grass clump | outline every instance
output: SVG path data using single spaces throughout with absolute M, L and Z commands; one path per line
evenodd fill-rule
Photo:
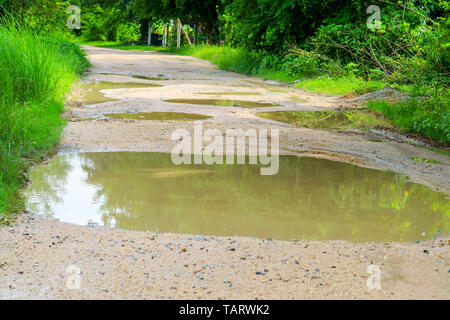
M 381 112 L 396 125 L 401 129 L 407 132 L 411 132 L 418 133 L 436 140 L 450 144 L 450 95 L 448 89 L 440 89 L 440 90 L 420 87 L 411 92 L 411 97 L 402 102 L 392 105 L 382 101 L 373 102 L 369 102 L 368 107 L 375 112 Z
M 416 162 L 428 163 L 435 164 L 443 164 L 440 162 L 435 160 L 423 158 L 417 157 L 410 157 L 410 159 Z
M 26 181 L 25 173 L 31 164 L 38 160 L 53 149 L 60 135 L 65 122 L 59 117 L 64 108 L 63 101 L 65 93 L 70 90 L 71 85 L 77 75 L 87 68 L 89 64 L 84 53 L 80 47 L 59 35 L 43 35 L 18 25 L 12 21 L 2 20 L 0 24 L 0 93 L 0 216 L 7 216 L 23 208 L 23 202 L 19 196 L 19 191 Z

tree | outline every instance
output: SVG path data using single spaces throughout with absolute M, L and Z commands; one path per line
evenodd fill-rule
M 178 18 L 184 23 L 197 23 L 201 24 L 207 37 L 207 41 L 210 43 L 214 42 L 214 36 L 217 30 L 218 20 L 218 14 L 223 6 L 223 0 L 206 0 L 202 1 L 188 0 L 154 0 L 150 1 L 146 0 L 134 0 L 134 7 L 136 11 L 141 18 L 161 19 L 165 21 Z

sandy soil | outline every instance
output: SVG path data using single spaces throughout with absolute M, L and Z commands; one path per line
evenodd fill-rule
M 0 228 L 0 297 L 15 299 L 27 298 L 56 299 L 78 298 L 151 299 L 205 298 L 212 299 L 284 299 L 335 298 L 356 299 L 379 298 L 420 298 L 449 299 L 449 255 L 450 237 L 415 243 L 353 243 L 342 241 L 305 241 L 291 242 L 244 238 L 207 237 L 171 234 L 158 234 L 73 225 L 23 213 L 12 226 Z M 120 100 L 95 105 L 71 107 L 65 115 L 69 120 L 61 144 L 61 151 L 150 151 L 169 152 L 174 144 L 170 139 L 171 132 L 178 128 L 192 129 L 193 124 L 188 122 L 113 120 L 103 118 L 104 113 L 125 112 L 171 111 L 209 115 L 214 117 L 203 122 L 204 128 L 275 128 L 280 130 L 280 153 L 324 158 L 352 163 L 360 166 L 393 171 L 407 175 L 413 180 L 450 195 L 450 162 L 448 157 L 399 141 L 372 142 L 381 137 L 373 132 L 315 130 L 295 127 L 254 116 L 262 108 L 218 107 L 167 103 L 162 100 L 175 98 L 194 99 L 230 99 L 271 102 L 283 105 L 263 110 L 317 110 L 348 105 L 344 99 L 308 93 L 279 85 L 275 83 L 219 70 L 207 62 L 193 58 L 151 52 L 134 52 L 94 48 L 87 48 L 93 67 L 85 81 L 139 82 L 160 84 L 164 87 L 105 90 L 106 96 Z M 371 264 L 381 267 L 381 290 L 368 290 L 366 283 L 370 275 L 366 268 Z M 78 267 L 81 289 L 72 291 L 66 284 L 71 277 L 69 266 Z M 261 93 L 257 95 L 215 96 L 198 92 L 248 91 Z M 163 81 L 147 81 L 126 76 L 104 75 L 99 73 L 117 73 L 169 78 Z M 410 160 L 412 156 L 437 160 L 443 164 L 420 163 Z M 90 121 L 79 121 L 83 118 L 95 118 Z

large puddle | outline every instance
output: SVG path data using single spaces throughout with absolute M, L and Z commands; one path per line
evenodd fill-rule
M 274 107 L 282 105 L 272 103 L 248 101 L 238 100 L 214 99 L 168 99 L 164 102 L 175 103 L 191 104 L 200 105 L 209 105 L 216 106 L 231 107 L 231 106 L 248 108 L 267 107 Z
M 82 103 L 88 105 L 101 103 L 111 101 L 118 101 L 118 99 L 107 97 L 100 90 L 115 89 L 138 88 L 161 87 L 161 85 L 143 83 L 129 82 L 113 82 L 101 81 L 103 82 L 85 83 L 79 83 L 73 86 L 73 92 L 75 93 L 75 97 L 72 102 L 77 102 Z
M 209 119 L 213 117 L 200 114 L 181 113 L 173 112 L 143 112 L 141 113 L 110 113 L 104 114 L 104 116 L 115 119 L 136 120 L 148 120 L 181 121 L 191 121 Z
M 257 116 L 286 123 L 300 127 L 328 129 L 342 130 L 347 129 L 359 129 L 366 130 L 377 127 L 392 127 L 392 124 L 382 116 L 368 111 L 362 111 L 358 110 L 346 111 L 325 110 L 323 111 L 279 111 L 273 112 L 257 113 Z
M 408 182 L 405 177 L 394 173 L 361 168 L 347 164 L 320 159 L 281 156 L 279 173 L 272 176 L 261 176 L 258 165 L 172 165 L 170 154 L 154 153 L 115 152 L 111 153 L 84 153 L 59 155 L 44 165 L 33 168 L 30 175 L 32 183 L 26 193 L 27 209 L 36 213 L 50 215 L 63 221 L 84 225 L 91 221 L 107 226 L 129 229 L 209 235 L 269 237 L 279 239 L 338 239 L 356 241 L 411 241 L 429 239 L 439 232 L 446 233 L 450 230 L 450 202 L 445 195 L 431 190 L 421 185 Z

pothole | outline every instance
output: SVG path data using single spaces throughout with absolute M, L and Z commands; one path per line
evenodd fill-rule
M 131 82 L 113 82 L 101 81 L 103 82 L 85 83 L 81 83 L 75 84 L 72 91 L 72 95 L 69 100 L 71 104 L 84 104 L 88 105 L 101 103 L 111 101 L 118 101 L 119 99 L 107 97 L 100 90 L 115 89 L 140 88 L 163 87 L 160 85 L 143 83 Z
M 58 155 L 46 164 L 34 167 L 30 173 L 31 184 L 25 193 L 27 210 L 35 213 L 52 216 L 62 221 L 83 225 L 93 222 L 103 226 L 137 230 L 225 236 L 247 236 L 287 240 L 295 239 L 342 240 L 357 241 L 412 241 L 430 239 L 439 232 L 448 234 L 450 205 L 446 195 L 411 182 L 404 176 L 390 172 L 363 168 L 344 163 L 320 159 L 291 156 L 279 156 L 279 173 L 271 176 L 260 175 L 260 165 L 235 165 L 227 164 L 205 165 L 173 165 L 170 154 L 137 152 L 114 152 L 110 153 L 79 153 Z

